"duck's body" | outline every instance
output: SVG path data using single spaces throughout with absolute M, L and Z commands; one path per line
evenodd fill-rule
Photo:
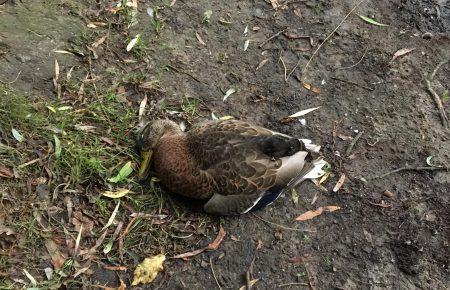
M 241 121 L 233 120 L 208 123 L 186 132 L 173 128 L 166 133 L 162 134 L 152 147 L 153 152 L 152 169 L 161 183 L 171 191 L 189 197 L 208 200 L 204 207 L 206 212 L 222 215 L 238 214 L 262 207 L 273 202 L 283 191 L 286 187 L 297 184 L 307 178 L 318 178 L 322 173 L 323 161 L 315 165 L 304 161 L 308 153 L 307 147 L 317 149 L 316 145 L 309 144 L 305 147 L 304 143 L 298 139 L 274 132 L 270 130 Z

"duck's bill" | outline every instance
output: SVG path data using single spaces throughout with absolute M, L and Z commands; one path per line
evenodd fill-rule
M 141 154 L 141 164 L 140 166 L 138 175 L 139 181 L 143 181 L 149 177 L 150 171 L 151 159 L 152 155 L 152 151 L 151 150 L 149 151 L 142 151 Z

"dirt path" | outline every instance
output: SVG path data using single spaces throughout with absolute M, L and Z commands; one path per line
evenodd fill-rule
M 24 1 L 0 5 L 0 143 L 0 273 L 0 288 L 15 289 L 31 285 L 24 269 L 44 288 L 66 287 L 72 289 L 119 286 L 121 280 L 130 286 L 134 268 L 143 258 L 164 252 L 168 257 L 204 247 L 214 239 L 221 224 L 227 233 L 218 250 L 205 252 L 188 261 L 169 259 L 155 281 L 141 289 L 215 289 L 236 289 L 247 284 L 246 273 L 252 268 L 251 278 L 258 279 L 253 289 L 449 289 L 449 265 L 450 173 L 445 170 L 405 170 L 377 178 L 395 169 L 450 165 L 450 134 L 441 121 L 438 109 L 425 84 L 425 77 L 450 56 L 450 10 L 447 1 L 363 1 L 312 58 L 313 53 L 359 1 L 138 1 L 138 13 L 134 16 L 133 8 L 119 9 L 107 1 L 92 5 L 87 1 Z M 148 186 L 143 188 L 130 179 L 123 185 L 135 193 L 123 197 L 113 225 L 102 231 L 118 202 L 99 195 L 110 186 L 105 179 L 114 175 L 127 160 L 137 160 L 133 152 L 133 128 L 136 123 L 139 104 L 146 95 L 149 101 L 146 114 L 153 118 L 167 117 L 189 125 L 205 118 L 229 116 L 250 121 L 284 133 L 310 138 L 323 146 L 323 154 L 332 166 L 330 177 L 319 187 L 312 183 L 304 184 L 291 196 L 286 196 L 265 210 L 237 218 L 209 218 L 199 210 L 201 206 Z M 442 100 L 444 108 L 449 115 L 450 62 L 446 62 L 436 73 L 432 85 Z M 299 214 L 327 205 L 338 205 L 343 209 L 304 222 L 294 221 Z M 300 110 L 319 106 L 318 110 L 305 116 L 306 125 L 286 117 Z M 19 143 L 10 133 L 15 128 L 27 139 Z M 367 16 L 389 26 L 373 25 L 357 16 Z M 127 53 L 126 46 L 139 34 L 141 40 Z M 339 192 L 332 189 L 344 173 L 346 178 Z M 158 215 L 151 218 L 132 218 L 134 212 Z M 223 102 L 223 97 L 231 87 L 236 91 Z M 53 270 L 50 280 L 45 275 L 45 268 Z M 57 154 L 56 138 L 61 142 L 61 153 Z M 27 105 L 21 107 L 17 100 L 27 100 Z M 76 247 L 81 224 L 84 230 Z M 405 53 L 393 58 L 402 48 Z

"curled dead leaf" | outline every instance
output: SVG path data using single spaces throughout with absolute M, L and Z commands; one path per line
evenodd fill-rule
M 125 188 L 118 188 L 117 190 L 113 191 L 107 191 L 101 192 L 102 195 L 107 197 L 112 198 L 114 199 L 119 198 L 124 196 L 130 192 L 130 190 Z

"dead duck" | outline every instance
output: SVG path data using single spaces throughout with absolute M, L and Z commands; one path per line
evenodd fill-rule
M 260 209 L 270 204 L 283 194 L 306 179 L 318 178 L 324 174 L 323 168 L 326 163 L 322 158 L 308 161 L 310 152 L 318 152 L 320 148 L 307 139 L 298 139 L 238 120 L 211 121 L 194 127 L 187 132 L 183 132 L 175 122 L 163 119 L 143 123 L 137 134 L 137 147 L 142 158 L 139 173 L 140 181 L 147 179 L 151 171 L 169 191 L 196 199 L 208 200 L 203 208 L 207 213 L 219 215 L 237 215 Z

